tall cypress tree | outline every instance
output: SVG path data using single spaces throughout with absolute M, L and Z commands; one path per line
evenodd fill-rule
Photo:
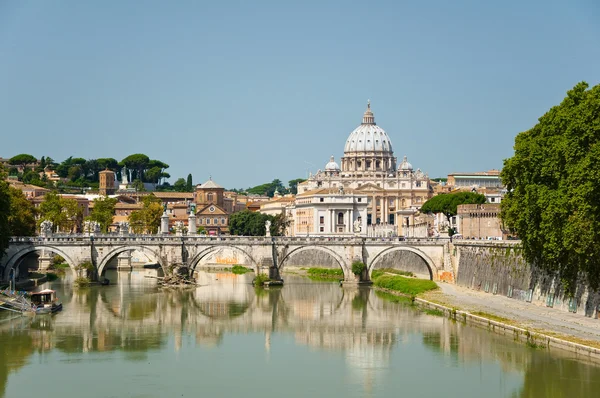
M 187 177 L 186 190 L 188 192 L 193 192 L 193 188 L 192 175 L 190 174 L 189 173 Z

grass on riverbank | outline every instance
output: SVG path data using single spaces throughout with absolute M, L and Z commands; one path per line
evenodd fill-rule
M 344 279 L 343 271 L 340 269 L 315 268 L 309 268 L 307 272 L 308 276 L 311 280 L 320 281 L 339 281 Z
M 436 283 L 430 280 L 420 279 L 413 279 L 401 276 L 383 275 L 373 280 L 375 286 L 378 287 L 396 292 L 412 296 L 416 296 L 425 292 L 437 289 L 438 287 Z
M 414 273 L 413 273 L 409 271 L 405 271 L 392 268 L 380 268 L 382 269 L 377 269 L 372 271 L 371 279 L 374 280 L 385 274 L 391 274 L 409 277 L 415 277 Z

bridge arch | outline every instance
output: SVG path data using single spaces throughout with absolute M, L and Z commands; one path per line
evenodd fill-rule
M 164 267 L 163 260 L 157 252 L 147 246 L 137 245 L 129 245 L 125 246 L 120 246 L 112 249 L 103 255 L 102 255 L 101 259 L 97 265 L 98 276 L 102 276 L 104 272 L 107 265 L 113 258 L 121 253 L 128 251 L 138 250 L 146 254 L 149 254 L 155 258 L 164 271 Z
M 301 252 L 309 250 L 318 250 L 326 253 L 336 260 L 339 266 L 345 275 L 346 271 L 345 267 L 346 263 L 343 258 L 333 250 L 326 246 L 314 245 L 307 245 L 294 248 L 287 253 L 279 260 L 278 269 L 282 270 L 286 262 L 292 255 L 301 253 Z
M 400 251 L 411 252 L 415 254 L 423 260 L 428 269 L 430 279 L 433 280 L 438 275 L 438 270 L 431 258 L 421 250 L 412 247 L 404 246 L 398 247 L 390 247 L 385 249 L 376 255 L 370 262 L 368 267 L 369 273 L 369 278 L 370 280 L 373 271 L 381 261 L 384 256 L 391 253 Z
M 74 257 L 70 255 L 65 251 L 56 246 L 42 245 L 36 245 L 34 244 L 21 249 L 16 252 L 12 254 L 7 258 L 3 271 L 3 276 L 2 280 L 8 280 L 10 270 L 14 268 L 25 256 L 33 252 L 45 250 L 55 253 L 63 257 L 71 269 L 75 269 L 78 264 L 73 260 Z
M 221 246 L 211 246 L 202 250 L 193 256 L 189 261 L 190 269 L 194 272 L 202 259 L 224 248 Z M 239 252 L 249 260 L 252 266 L 257 273 L 258 271 L 258 264 L 254 258 L 245 250 L 237 246 L 231 245 L 233 246 L 227 246 L 227 248 Z

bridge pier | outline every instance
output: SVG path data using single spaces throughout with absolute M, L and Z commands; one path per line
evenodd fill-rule
M 117 256 L 117 270 L 120 271 L 131 271 L 132 267 L 131 262 L 131 252 L 128 251 L 124 251 Z
M 50 267 L 51 269 L 53 259 L 52 255 L 47 250 L 43 250 L 38 259 L 38 269 L 41 271 L 47 271 Z

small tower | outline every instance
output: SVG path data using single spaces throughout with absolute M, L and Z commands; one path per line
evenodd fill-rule
M 99 191 L 100 195 L 104 195 L 106 196 L 115 194 L 115 172 L 108 170 L 104 170 L 99 173 Z

